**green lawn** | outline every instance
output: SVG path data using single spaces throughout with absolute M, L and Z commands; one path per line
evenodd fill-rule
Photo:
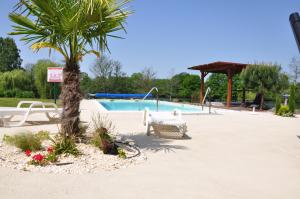
M 30 98 L 0 98 L 0 107 L 16 107 L 19 101 L 35 101 L 50 102 L 54 102 L 54 100 L 52 99 L 40 99 L 32 98 L 34 99 Z M 57 104 L 60 108 L 61 107 L 61 103 L 59 99 L 57 102 Z

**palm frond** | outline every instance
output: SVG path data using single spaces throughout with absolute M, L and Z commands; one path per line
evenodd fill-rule
M 124 25 L 127 18 L 132 12 L 125 7 L 131 0 L 21 0 L 16 6 L 17 9 L 9 15 L 10 19 L 17 25 L 13 25 L 13 32 L 9 33 L 12 35 L 23 35 L 22 40 L 32 45 L 33 50 L 37 51 L 42 48 L 54 49 L 62 54 L 67 59 L 81 59 L 84 55 L 92 53 L 98 56 L 100 51 L 109 50 L 108 46 L 107 37 L 122 38 L 113 33 L 123 30 L 126 32 Z

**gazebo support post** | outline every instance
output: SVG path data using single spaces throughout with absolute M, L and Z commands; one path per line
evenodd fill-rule
M 203 71 L 201 71 L 201 78 L 200 93 L 200 104 L 203 105 L 202 102 L 203 104 L 204 95 L 205 81 L 204 83 L 205 76 L 208 74 Z
M 232 70 L 228 69 L 230 70 L 227 70 L 228 85 L 227 100 L 227 108 L 230 108 L 231 107 L 232 95 L 232 79 L 233 75 Z
M 215 62 L 201 65 L 195 66 L 188 68 L 191 70 L 195 70 L 200 71 L 201 80 L 200 91 L 200 104 L 202 104 L 204 98 L 205 90 L 204 80 L 205 76 L 209 73 L 218 73 L 227 74 L 228 80 L 228 86 L 227 101 L 227 105 L 228 109 L 231 105 L 232 95 L 232 79 L 234 74 L 240 73 L 243 69 L 247 67 L 247 64 L 229 62 L 225 62 L 219 61 Z

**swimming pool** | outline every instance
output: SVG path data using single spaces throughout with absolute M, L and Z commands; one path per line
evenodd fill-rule
M 154 100 L 147 100 L 143 101 L 139 100 L 100 100 L 98 101 L 106 110 L 111 111 L 141 111 L 145 109 L 145 108 L 149 108 L 150 111 L 156 111 L 156 101 Z M 158 109 L 160 111 L 173 111 L 174 109 L 178 109 L 182 111 L 183 112 L 190 112 L 188 113 L 195 112 L 202 112 L 202 111 L 201 107 L 194 106 L 190 105 L 175 103 L 160 101 L 159 100 Z

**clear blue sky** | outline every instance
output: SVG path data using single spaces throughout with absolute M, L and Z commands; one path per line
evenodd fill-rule
M 167 77 L 173 68 L 176 73 L 183 72 L 189 72 L 186 67 L 216 61 L 231 61 L 249 63 L 256 61 L 276 62 L 282 65 L 285 69 L 293 56 L 300 56 L 288 20 L 290 12 L 300 11 L 300 0 L 205 0 L 135 0 L 130 5 L 135 12 L 128 20 L 126 40 L 115 39 L 110 41 L 111 57 L 123 63 L 123 70 L 128 74 L 140 71 L 145 67 L 153 67 L 159 77 Z M 0 36 L 5 37 L 10 30 L 12 25 L 7 16 L 17 0 L 0 0 Z M 14 37 L 21 52 L 23 64 L 32 63 L 41 58 L 49 58 L 47 50 L 37 53 L 32 53 L 29 47 L 20 42 L 18 37 Z M 89 68 L 95 58 L 91 56 L 87 56 L 81 65 L 83 71 L 89 72 Z M 50 58 L 55 61 L 62 61 L 61 57 L 57 54 L 53 54 Z

